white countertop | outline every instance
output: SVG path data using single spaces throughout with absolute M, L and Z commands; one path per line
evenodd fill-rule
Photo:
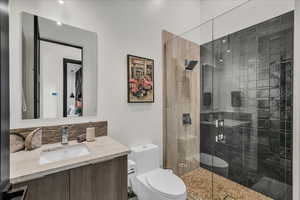
M 82 166 L 101 162 L 113 159 L 122 156 L 129 154 L 130 150 L 129 148 L 117 142 L 111 138 L 107 136 L 97 137 L 95 142 L 85 142 L 82 144 L 86 144 L 90 152 L 89 155 L 59 161 L 47 164 L 39 164 L 40 156 L 41 152 L 49 149 L 62 146 L 60 143 L 44 145 L 42 147 L 32 151 L 23 151 L 11 154 L 10 159 L 10 181 L 12 184 L 16 184 L 45 176 L 51 174 L 63 171 Z M 68 145 L 74 145 L 78 144 L 77 141 L 70 141 Z

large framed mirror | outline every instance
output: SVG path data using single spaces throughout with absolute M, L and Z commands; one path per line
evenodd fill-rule
M 43 119 L 69 117 L 74 117 L 93 116 L 97 115 L 97 34 L 93 32 L 85 30 L 24 12 L 22 14 L 22 119 Z

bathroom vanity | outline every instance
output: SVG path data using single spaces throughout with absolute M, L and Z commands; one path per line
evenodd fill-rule
M 73 140 L 67 146 L 63 146 L 59 143 L 44 145 L 40 148 L 29 152 L 23 151 L 11 155 L 11 182 L 14 188 L 25 186 L 29 187 L 28 188 L 26 200 L 80 200 L 84 199 L 91 200 L 123 200 L 127 199 L 127 155 L 130 151 L 127 147 L 120 144 L 109 137 L 105 136 L 96 138 L 96 142 L 78 144 Z M 68 152 L 69 158 L 65 155 L 60 158 L 61 152 Z M 82 154 L 86 147 L 87 153 Z M 76 155 L 71 156 L 74 151 Z

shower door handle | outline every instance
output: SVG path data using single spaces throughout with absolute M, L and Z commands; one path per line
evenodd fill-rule
M 225 142 L 224 127 L 224 120 L 216 120 L 215 125 L 217 129 L 216 142 Z

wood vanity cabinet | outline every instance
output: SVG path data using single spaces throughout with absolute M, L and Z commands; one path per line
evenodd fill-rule
M 127 182 L 128 184 L 127 178 L 128 174 L 127 165 L 127 158 L 125 161 L 124 158 L 119 158 L 103 164 L 104 165 L 98 164 L 93 166 L 94 178 L 94 184 L 95 188 L 94 195 L 94 200 L 127 200 L 128 194 Z
M 16 185 L 16 187 L 24 185 L 28 185 L 28 191 L 26 200 L 127 200 L 127 156 L 126 156 L 95 164 L 92 164 L 51 175 L 24 183 Z
M 127 157 L 121 157 L 112 160 L 96 164 L 86 166 L 79 168 L 74 169 L 70 171 L 70 200 L 81 200 L 85 199 L 96 200 L 127 200 Z
M 27 191 L 26 198 L 25 200 L 69 200 L 69 172 L 67 171 L 49 175 L 42 178 L 36 179 L 31 181 L 18 184 L 13 186 L 13 188 L 18 188 L 23 186 L 27 186 Z

